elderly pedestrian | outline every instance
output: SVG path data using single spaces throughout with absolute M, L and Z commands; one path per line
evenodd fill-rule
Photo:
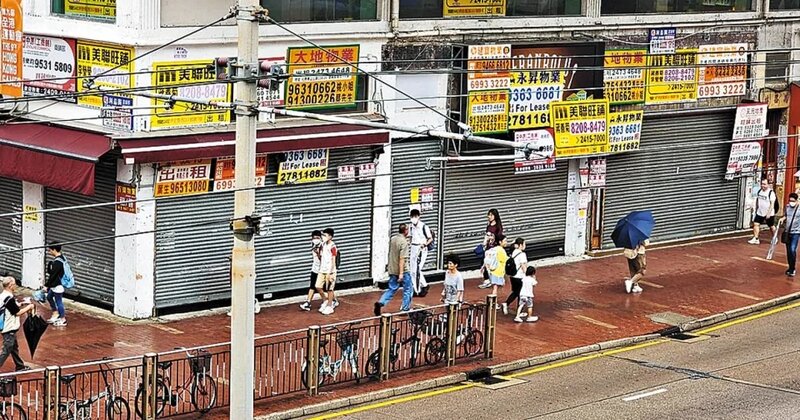
M 782 238 L 782 242 L 786 243 L 788 268 L 785 273 L 787 276 L 794 277 L 796 273 L 796 265 L 798 241 L 800 241 L 800 217 L 798 217 L 798 193 L 791 193 L 789 196 L 789 202 L 785 209 L 784 214 L 779 223 L 781 225 L 784 221 L 788 221 L 784 228 Z
M 16 371 L 29 370 L 20 356 L 17 338 L 17 333 L 20 327 L 20 316 L 32 310 L 34 307 L 29 298 L 20 306 L 15 297 L 14 292 L 16 288 L 16 280 L 11 276 L 0 278 L 2 284 L 3 290 L 0 294 L 0 308 L 3 312 L 4 321 L 2 326 L 3 344 L 0 353 L 0 365 L 1 367 L 10 355 L 14 363 Z
M 409 311 L 411 308 L 411 303 L 413 296 L 413 288 L 409 266 L 409 258 L 410 248 L 408 235 L 409 233 L 407 225 L 403 223 L 398 226 L 398 232 L 392 237 L 390 241 L 387 272 L 388 270 L 389 280 L 388 288 L 379 301 L 374 303 L 374 312 L 375 316 L 380 316 L 382 308 L 390 302 L 402 284 L 403 294 L 403 298 L 400 311 Z

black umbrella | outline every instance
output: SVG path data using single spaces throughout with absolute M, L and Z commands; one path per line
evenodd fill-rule
M 27 317 L 23 325 L 23 329 L 31 354 L 31 358 L 33 358 L 36 349 L 41 338 L 49 325 L 41 316 L 34 314 Z

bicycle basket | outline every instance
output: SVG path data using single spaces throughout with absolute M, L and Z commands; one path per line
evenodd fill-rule
M 206 373 L 210 372 L 211 359 L 211 355 L 208 351 L 204 350 L 198 350 L 195 354 L 189 358 L 191 369 L 193 374 Z
M 432 312 L 427 310 L 421 311 L 413 312 L 409 314 L 409 319 L 411 323 L 417 326 L 424 326 L 427 322 L 428 318 L 432 317 Z
M 357 350 L 358 344 L 359 332 L 356 330 L 349 330 L 349 331 L 338 333 L 336 340 L 337 344 L 342 350 L 346 350 L 348 347 L 352 346 L 354 351 Z
M 0 397 L 7 398 L 16 395 L 17 382 L 15 377 L 10 378 L 6 378 L 0 379 Z

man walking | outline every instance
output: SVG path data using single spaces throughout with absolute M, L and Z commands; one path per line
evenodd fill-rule
M 411 307 L 411 303 L 413 295 L 413 287 L 411 283 L 411 277 L 408 262 L 409 253 L 408 228 L 406 224 L 400 224 L 398 228 L 398 233 L 393 236 L 390 241 L 388 269 L 389 277 L 389 281 L 388 288 L 379 301 L 374 304 L 374 312 L 375 316 L 380 316 L 382 308 L 391 301 L 402 283 L 403 293 L 403 298 L 400 311 L 409 311 Z
M 433 240 L 433 235 L 428 226 L 420 220 L 421 214 L 417 208 L 410 211 L 410 238 L 411 242 L 410 253 L 411 257 L 409 263 L 412 280 L 415 294 L 419 296 L 426 296 L 429 287 L 422 272 L 425 265 L 428 254 L 428 248 Z
M 16 335 L 20 327 L 20 321 L 19 316 L 32 310 L 34 306 L 28 299 L 21 309 L 15 298 L 14 293 L 16 286 L 16 280 L 12 277 L 1 277 L 3 290 L 0 294 L 0 309 L 2 312 L 4 320 L 2 328 L 3 341 L 2 350 L 0 353 L 0 367 L 4 364 L 8 357 L 11 356 L 14 362 L 16 371 L 30 370 L 25 364 L 19 354 L 19 348 Z
M 755 205 L 755 210 L 753 222 L 753 238 L 747 242 L 756 245 L 760 244 L 760 229 L 762 224 L 766 224 L 773 234 L 776 230 L 775 219 L 778 204 L 777 197 L 774 191 L 770 187 L 769 182 L 766 178 L 761 180 L 761 187 L 757 195 Z
M 62 253 L 62 246 L 56 243 L 49 243 L 47 251 L 54 258 L 47 265 L 47 279 L 44 286 L 47 290 L 47 301 L 49 302 L 52 312 L 52 317 L 47 321 L 55 326 L 66 326 L 67 324 L 63 302 L 63 295 L 65 291 L 65 287 L 62 283 L 62 278 L 64 277 L 66 260 Z

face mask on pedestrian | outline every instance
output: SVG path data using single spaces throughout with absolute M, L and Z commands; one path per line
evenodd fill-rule
M 789 201 L 789 206 L 794 207 L 796 207 L 797 203 L 797 201 Z
M 410 219 L 412 224 L 416 225 L 419 221 L 420 219 L 417 217 L 413 217 Z

